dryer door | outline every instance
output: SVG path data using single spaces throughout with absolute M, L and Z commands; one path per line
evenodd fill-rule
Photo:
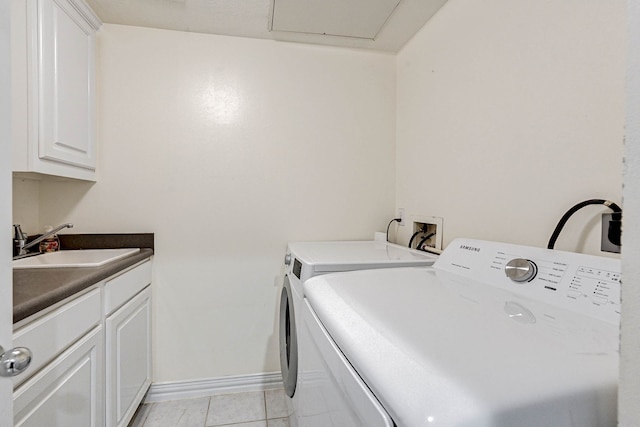
M 291 286 L 288 275 L 285 275 L 280 302 L 279 327 L 279 342 L 281 370 L 283 378 L 285 392 L 289 397 L 293 397 L 295 393 L 298 370 L 298 349 L 293 297 Z

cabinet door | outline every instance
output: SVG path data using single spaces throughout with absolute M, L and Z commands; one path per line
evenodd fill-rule
M 106 353 L 107 357 L 106 376 L 106 421 L 108 427 L 119 426 L 127 426 L 136 409 L 141 402 L 151 382 L 151 287 L 146 288 L 106 319 Z
M 14 391 L 14 422 L 16 427 L 66 427 L 73 426 L 100 427 L 104 425 L 102 374 L 103 346 L 103 326 L 98 326 L 55 359 L 32 378 Z
M 32 46 L 36 46 L 35 52 L 36 56 L 32 56 L 31 71 L 32 109 L 31 132 L 38 142 L 38 157 L 43 160 L 62 163 L 85 169 L 94 170 L 96 165 L 96 156 L 94 122 L 94 65 L 95 27 L 91 25 L 75 6 L 76 0 L 32 0 L 31 23 Z

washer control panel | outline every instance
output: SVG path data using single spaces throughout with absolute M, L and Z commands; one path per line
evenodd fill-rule
M 539 248 L 468 239 L 457 239 L 451 243 L 434 264 L 434 268 L 464 276 L 474 282 L 480 282 L 501 288 L 522 296 L 531 298 L 614 323 L 618 323 L 620 314 L 620 295 L 621 265 L 619 259 L 610 258 Z

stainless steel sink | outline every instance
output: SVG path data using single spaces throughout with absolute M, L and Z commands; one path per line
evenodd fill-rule
M 49 268 L 76 267 L 97 267 L 139 252 L 140 248 L 131 248 L 129 249 L 100 249 L 72 250 L 53 252 L 43 254 L 26 258 L 18 259 L 11 262 L 14 269 Z

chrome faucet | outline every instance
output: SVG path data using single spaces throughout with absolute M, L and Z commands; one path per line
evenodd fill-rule
M 73 224 L 67 223 L 54 228 L 32 241 L 26 244 L 27 239 L 27 235 L 21 230 L 21 226 L 18 224 L 13 224 L 14 230 L 14 244 L 16 248 L 17 252 L 17 257 L 22 256 L 27 254 L 27 249 L 28 249 L 38 244 L 42 241 L 55 234 L 59 231 L 65 228 L 73 228 Z

